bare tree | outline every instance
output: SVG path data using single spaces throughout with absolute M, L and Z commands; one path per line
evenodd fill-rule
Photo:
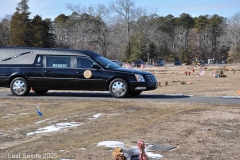
M 109 26 L 108 37 L 108 48 L 109 52 L 108 57 L 112 59 L 118 59 L 123 60 L 124 58 L 124 53 L 126 49 L 125 38 L 125 29 L 123 23 L 120 19 L 119 21 L 115 21 L 115 23 L 113 23 Z
M 108 40 L 107 42 L 108 36 L 107 32 L 108 30 L 107 26 L 105 22 L 106 21 L 109 14 L 108 15 L 109 12 L 107 8 L 103 5 L 84 7 L 83 8 L 80 4 L 78 5 L 67 4 L 67 8 L 75 13 L 75 17 L 74 19 L 75 21 L 70 22 L 70 24 L 75 25 L 75 30 L 73 33 L 72 37 L 76 37 L 74 39 L 74 43 L 81 43 L 83 48 L 88 49 L 96 50 L 97 51 L 104 56 L 107 54 Z M 76 38 L 77 34 L 78 38 Z
M 206 23 L 206 26 L 203 27 L 201 31 L 200 33 L 199 31 L 199 41 L 200 45 L 199 47 L 200 53 L 195 57 L 193 58 L 201 58 L 201 55 L 204 54 L 206 58 L 210 58 L 211 59 L 215 57 L 213 57 L 212 48 L 212 44 L 210 39 L 209 38 L 210 36 L 208 35 L 211 35 L 211 31 L 209 27 L 208 27 Z
M 189 34 L 189 46 L 191 51 L 190 54 L 190 58 L 204 59 L 202 58 L 206 56 L 201 54 L 202 52 L 200 50 L 200 34 L 198 33 L 196 28 L 192 28 L 194 29 L 190 29 Z
M 126 28 L 126 39 L 125 43 L 127 44 L 128 48 L 128 52 L 127 56 L 129 57 L 131 53 L 130 52 L 130 39 L 132 35 L 130 34 L 131 30 L 131 22 L 135 21 L 138 17 L 139 15 L 139 11 L 141 11 L 141 8 L 136 8 L 135 5 L 134 1 L 130 0 L 116 0 L 111 2 L 109 7 L 113 13 L 115 13 L 119 16 L 123 18 L 125 24 L 124 25 Z
M 174 37 L 173 46 L 175 46 L 169 49 L 174 53 L 174 54 L 177 58 L 179 56 L 178 53 L 179 55 L 179 50 L 185 48 L 187 42 L 186 41 L 186 36 L 187 32 L 186 28 L 185 28 L 182 26 L 176 26 L 174 29 L 175 36 Z
M 233 16 L 228 19 L 227 18 L 227 22 L 228 26 L 227 24 L 226 35 L 226 41 L 231 48 L 231 52 L 230 54 L 232 59 L 235 61 L 238 56 L 240 55 L 240 51 L 237 51 L 237 47 L 239 46 L 240 42 L 240 12 L 238 13 L 237 13 Z
M 10 17 L 12 16 L 8 15 L 7 15 L 1 20 L 0 25 L 0 46 L 7 46 L 9 45 L 10 31 L 10 23 L 11 19 Z
M 156 14 L 152 14 L 148 15 L 147 11 L 144 11 L 141 17 L 139 17 L 137 22 L 136 23 L 135 28 L 142 33 L 143 33 L 143 37 L 145 40 L 146 44 L 146 49 L 145 53 L 147 56 L 147 63 L 150 64 L 154 61 L 154 60 L 150 58 L 152 53 L 150 53 L 150 49 L 149 47 L 150 43 L 157 42 L 155 41 L 157 37 L 156 31 L 156 27 L 157 27 L 155 22 L 158 17 Z
M 67 28 L 66 23 L 69 17 L 63 14 L 60 14 L 59 16 L 54 19 L 54 33 L 56 37 L 56 46 L 60 48 L 64 48 L 67 47 L 66 44 L 67 38 L 66 40 L 67 36 L 67 32 L 66 34 Z

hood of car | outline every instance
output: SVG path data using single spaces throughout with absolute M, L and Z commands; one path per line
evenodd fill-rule
M 146 71 L 140 70 L 129 68 L 130 69 L 124 68 L 118 67 L 120 68 L 116 68 L 112 69 L 112 71 L 116 71 L 128 73 L 139 74 L 145 75 L 150 74 L 152 73 Z

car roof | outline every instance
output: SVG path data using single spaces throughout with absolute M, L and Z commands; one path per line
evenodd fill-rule
M 90 50 L 81 50 L 67 49 L 49 48 L 40 48 L 22 47 L 0 47 L 0 59 L 1 63 L 0 64 L 16 64 L 20 62 L 22 63 L 20 64 L 32 64 L 37 54 L 44 55 L 69 55 L 82 56 L 95 57 L 102 56 Z M 6 61 L 5 60 L 9 58 L 11 59 Z
M 92 57 L 96 56 L 100 56 L 100 54 L 98 54 L 92 51 L 88 50 L 81 50 L 69 49 L 53 48 L 40 48 L 24 47 L 0 47 L 0 53 L 4 51 L 8 52 L 9 53 L 26 52 L 33 52 L 35 54 L 43 54 L 48 55 L 46 54 L 69 55 L 86 55 Z

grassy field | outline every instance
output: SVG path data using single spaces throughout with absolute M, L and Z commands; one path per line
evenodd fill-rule
M 90 100 L 42 100 L 34 99 L 1 99 L 0 108 L 0 159 L 38 159 L 45 157 L 45 159 L 64 159 L 87 160 L 108 160 L 113 159 L 112 154 L 115 148 L 101 146 L 97 146 L 98 143 L 104 141 L 119 141 L 124 143 L 126 148 L 136 147 L 138 141 L 143 140 L 148 144 L 156 144 L 177 146 L 173 151 L 157 151 L 153 153 L 163 155 L 163 159 L 192 159 L 239 159 L 240 142 L 240 112 L 239 105 L 188 103 L 152 101 L 142 101 L 114 99 L 109 101 Z M 189 66 L 173 67 L 165 67 L 143 68 L 154 73 L 161 84 L 157 89 L 153 91 L 143 92 L 143 94 L 177 94 L 211 96 L 238 96 L 240 73 L 239 66 L 213 66 L 205 68 L 205 74 L 202 76 L 197 75 L 202 71 L 199 67 L 195 68 Z M 222 78 L 215 78 L 211 73 L 223 69 L 226 77 Z M 37 115 L 36 108 L 42 112 L 43 116 Z M 191 75 L 185 75 L 184 71 L 191 71 Z
M 154 91 L 149 92 L 151 93 L 158 94 L 174 94 L 178 93 L 195 95 L 208 96 L 238 96 L 238 92 L 240 89 L 240 83 L 238 82 L 240 77 L 240 65 L 234 65 L 230 66 L 206 66 L 202 68 L 201 67 L 183 66 L 175 67 L 171 66 L 167 67 L 156 67 L 150 68 L 148 67 L 143 69 L 154 73 L 157 78 L 157 80 L 161 83 L 161 87 Z M 220 72 L 222 70 L 225 76 L 227 77 L 217 78 L 214 77 L 214 73 Z M 205 73 L 203 76 L 199 76 L 199 75 L 203 69 Z M 186 76 L 185 72 L 191 72 L 190 75 Z M 167 87 L 164 83 L 168 82 Z

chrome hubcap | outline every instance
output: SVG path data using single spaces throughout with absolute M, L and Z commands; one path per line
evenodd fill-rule
M 19 95 L 24 93 L 26 90 L 26 86 L 24 82 L 20 80 L 16 80 L 13 84 L 13 91 L 17 94 Z
M 115 95 L 120 96 L 124 95 L 126 91 L 126 87 L 125 87 L 124 83 L 120 82 L 114 82 L 112 86 L 112 91 Z

